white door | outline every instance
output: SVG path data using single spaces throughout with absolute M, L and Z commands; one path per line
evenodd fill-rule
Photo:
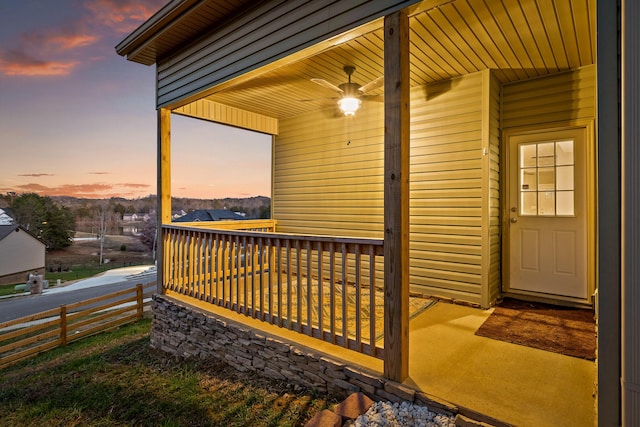
M 579 128 L 559 131 L 534 133 L 509 136 L 508 143 L 508 206 L 509 270 L 507 290 L 515 292 L 521 291 L 564 297 L 586 299 L 588 290 L 587 275 L 587 206 L 586 129 Z

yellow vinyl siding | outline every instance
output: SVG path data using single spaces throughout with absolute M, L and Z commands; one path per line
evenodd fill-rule
M 206 99 L 202 99 L 173 110 L 172 112 L 178 114 L 224 124 L 241 128 L 269 134 L 278 134 L 278 123 L 277 119 L 259 114 L 220 104 Z
M 539 126 L 556 123 L 566 124 L 577 119 L 587 119 L 591 120 L 595 118 L 595 65 L 589 65 L 578 69 L 549 76 L 516 83 L 507 84 L 503 85 L 503 106 L 502 123 L 503 129 L 528 126 Z
M 494 303 L 499 296 L 501 291 L 501 229 L 500 214 L 501 210 L 500 189 L 500 126 L 501 86 L 494 73 L 488 73 L 484 76 L 490 80 L 485 85 L 486 120 L 485 129 L 488 149 L 487 170 L 483 171 L 483 176 L 487 181 L 486 185 L 488 189 L 485 200 L 488 204 L 484 223 L 488 225 L 483 246 L 487 254 L 484 258 L 485 276 L 483 280 L 486 284 L 481 303 L 485 308 Z
M 410 277 L 412 291 L 443 297 L 479 303 L 482 286 L 482 229 L 481 225 L 483 192 L 481 175 L 482 171 L 482 72 L 429 85 L 413 91 L 411 101 L 411 153 L 410 248 L 411 266 Z
M 488 235 L 499 231 L 497 218 L 499 214 L 497 134 L 497 109 L 491 110 L 493 143 L 491 157 L 492 179 L 483 181 L 483 110 L 490 102 L 482 99 L 484 85 L 492 83 L 495 94 L 494 104 L 499 105 L 499 85 L 494 77 L 487 81 L 487 71 L 414 89 L 411 94 L 410 262 L 411 291 L 480 303 L 483 285 L 483 262 L 496 264 L 499 271 L 499 260 L 494 259 L 493 253 L 499 254 L 499 244 L 485 261 L 482 256 L 484 239 L 489 248 Z M 382 103 L 365 102 L 354 118 L 348 119 L 336 114 L 332 108 L 280 121 L 274 147 L 273 210 L 280 232 L 383 238 L 383 185 L 384 127 Z M 489 213 L 493 215 L 491 232 L 483 237 L 482 227 L 483 199 L 492 197 Z M 482 187 L 484 181 L 491 182 L 495 191 L 490 192 Z

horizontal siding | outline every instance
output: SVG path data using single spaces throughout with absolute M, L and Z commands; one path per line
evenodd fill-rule
M 482 75 L 478 74 L 411 90 L 410 203 L 410 276 L 412 291 L 479 303 L 482 275 L 482 187 L 482 128 Z M 382 103 L 365 102 L 354 118 L 328 118 L 326 110 L 280 121 L 274 147 L 273 209 L 280 232 L 382 238 L 384 222 L 383 168 L 384 144 L 384 127 Z
M 503 86 L 502 123 L 504 129 L 525 126 L 537 126 L 556 123 L 566 123 L 573 120 L 594 118 L 596 105 L 595 88 L 595 66 L 591 65 L 574 70 L 549 76 L 516 83 L 507 84 Z
M 489 113 L 488 134 L 489 158 L 488 190 L 489 218 L 489 242 L 484 244 L 488 247 L 489 258 L 483 261 L 488 264 L 488 274 L 486 288 L 487 295 L 482 305 L 491 305 L 499 298 L 501 290 L 501 227 L 500 217 L 501 207 L 500 190 L 501 186 L 500 177 L 500 124 L 501 86 L 496 76 L 491 72 L 489 83 L 489 89 L 488 109 Z
M 280 59 L 346 31 L 413 4 L 419 0 L 392 1 L 382 0 L 352 0 L 347 2 L 334 0 L 316 0 L 312 2 L 304 0 L 273 0 L 260 3 L 254 8 L 242 14 L 226 25 L 222 26 L 185 49 L 158 62 L 157 75 L 157 106 L 167 106 Z
M 280 134 L 275 138 L 273 201 L 274 217 L 281 219 L 278 230 L 287 233 L 315 233 L 333 235 L 349 235 L 364 237 L 382 238 L 384 204 L 383 195 L 383 103 L 365 102 L 354 118 L 337 117 L 328 120 L 323 110 L 295 118 L 280 121 Z
M 481 291 L 481 250 L 482 182 L 481 178 L 482 164 L 482 77 L 480 72 L 465 77 L 436 83 L 412 92 L 411 107 L 411 147 L 410 212 L 411 218 L 410 233 L 411 237 L 410 248 L 411 264 L 410 277 L 412 290 L 432 295 L 460 299 L 478 303 Z
M 273 135 L 278 133 L 278 121 L 274 118 L 228 106 L 204 99 L 202 99 L 173 110 L 172 113 L 201 119 L 255 131 Z

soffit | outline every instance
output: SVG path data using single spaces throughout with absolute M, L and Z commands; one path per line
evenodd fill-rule
M 146 65 L 153 65 L 160 59 L 175 51 L 176 47 L 185 45 L 192 42 L 196 38 L 225 23 L 240 11 L 245 10 L 251 5 L 255 5 L 255 0 L 172 0 L 142 25 L 116 46 L 116 51 L 119 55 L 126 56 L 128 60 Z
M 436 1 L 440 6 L 431 7 L 435 0 L 429 0 L 411 9 L 415 12 L 410 17 L 410 73 L 412 86 L 419 86 L 491 68 L 502 83 L 538 77 L 588 65 L 595 64 L 595 0 L 472 0 Z M 337 85 L 346 81 L 343 65 L 352 65 L 357 68 L 351 80 L 363 85 L 383 74 L 383 42 L 382 19 L 374 30 L 367 26 L 367 32 L 307 58 L 283 65 L 248 80 L 235 84 L 229 82 L 218 92 L 206 97 L 213 101 L 280 119 L 335 105 L 336 93 L 312 82 L 311 78 L 320 78 Z M 384 89 L 380 88 L 370 94 L 382 94 Z

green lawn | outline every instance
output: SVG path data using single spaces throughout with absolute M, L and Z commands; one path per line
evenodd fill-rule
M 146 319 L 138 323 L 80 341 L 66 347 L 54 350 L 0 372 L 0 425 L 23 426 L 296 426 L 302 426 L 318 411 L 334 403 L 309 393 L 292 391 L 286 383 L 263 379 L 253 374 L 241 373 L 221 362 L 211 361 L 179 361 L 149 347 L 150 320 Z

